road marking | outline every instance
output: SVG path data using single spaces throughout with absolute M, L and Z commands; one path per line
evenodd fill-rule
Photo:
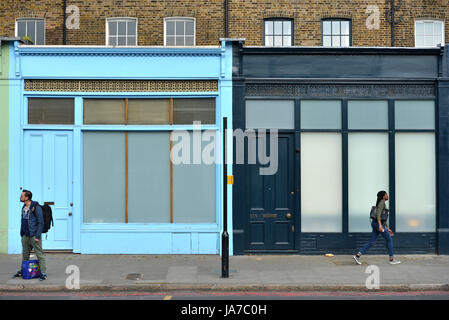
M 172 298 L 172 296 L 168 295 L 164 297 L 163 300 L 171 300 Z

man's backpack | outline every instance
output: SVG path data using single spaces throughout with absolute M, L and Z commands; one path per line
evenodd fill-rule
M 43 218 L 44 224 L 42 233 L 47 233 L 51 226 L 54 226 L 52 215 L 52 210 L 50 206 L 46 204 L 42 205 L 38 204 L 37 205 L 41 207 Z M 35 216 L 36 216 L 35 209 L 34 207 L 32 211 Z

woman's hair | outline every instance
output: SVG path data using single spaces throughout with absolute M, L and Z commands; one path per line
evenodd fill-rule
M 379 203 L 383 198 L 386 193 L 386 191 L 379 191 L 377 194 L 377 198 L 376 205 L 377 207 Z

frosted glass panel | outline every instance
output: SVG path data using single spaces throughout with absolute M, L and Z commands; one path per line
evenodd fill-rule
M 125 124 L 125 99 L 84 99 L 84 124 Z
M 131 133 L 128 134 L 128 171 L 129 183 L 128 222 L 133 223 L 170 223 L 170 134 L 167 132 L 141 132 Z
M 340 133 L 301 133 L 301 140 L 301 232 L 342 232 L 342 146 Z
M 348 101 L 348 129 L 388 129 L 388 101 L 369 101 L 355 100 L 353 101 Z
M 395 129 L 435 129 L 435 110 L 434 101 L 395 101 Z
M 337 100 L 301 100 L 301 129 L 341 129 L 341 102 Z
M 83 135 L 83 208 L 84 223 L 125 223 L 125 217 L 125 134 L 112 132 L 85 132 Z
M 396 230 L 399 232 L 435 232 L 436 228 L 436 183 L 435 176 L 436 172 L 435 161 L 435 137 L 434 133 L 397 133 L 395 137 L 395 158 L 396 181 Z
M 389 142 L 387 133 L 350 133 L 348 136 L 348 175 L 349 217 L 349 232 L 370 232 L 371 228 L 370 224 L 369 213 L 371 206 L 375 205 L 377 192 L 383 190 L 389 192 Z
M 255 128 L 253 129 L 263 128 L 294 129 L 294 101 L 284 100 L 248 100 L 246 103 L 246 128 Z
M 204 156 L 212 154 L 211 149 L 215 145 L 216 139 L 210 137 L 216 133 L 212 131 L 203 131 L 202 134 L 205 141 L 201 141 L 201 136 L 194 136 L 199 132 L 184 132 L 183 137 L 176 137 L 177 132 L 174 134 L 173 149 L 173 156 L 175 160 L 173 164 L 173 187 L 174 223 L 216 223 L 216 167 L 214 159 Z M 183 141 L 183 149 L 179 148 L 181 141 Z M 201 153 L 196 152 L 198 149 Z
M 128 124 L 169 124 L 170 100 L 168 99 L 128 99 Z

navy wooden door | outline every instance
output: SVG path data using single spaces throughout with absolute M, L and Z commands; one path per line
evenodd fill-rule
M 272 175 L 261 175 L 259 169 L 269 165 L 261 165 L 258 159 L 256 164 L 248 164 L 247 199 L 248 226 L 246 234 L 247 250 L 265 251 L 290 250 L 294 249 L 295 196 L 295 150 L 294 133 L 290 134 L 278 133 L 278 167 L 276 173 Z M 270 141 L 267 133 L 267 154 L 270 155 L 271 150 Z

